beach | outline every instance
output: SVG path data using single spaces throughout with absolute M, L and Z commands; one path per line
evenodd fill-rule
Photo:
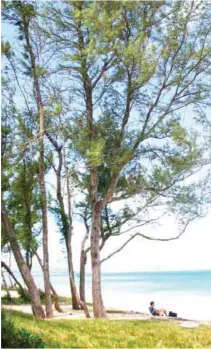
M 149 315 L 149 304 L 151 300 L 155 301 L 157 307 L 164 307 L 177 313 L 178 317 L 201 321 L 211 321 L 211 270 L 206 271 L 165 272 L 115 273 L 103 273 L 102 278 L 103 296 L 105 307 L 108 309 L 112 308 L 128 311 L 140 312 Z M 52 270 L 51 275 L 51 280 L 58 294 L 65 297 L 70 297 L 68 277 L 68 273 L 65 271 Z M 86 280 L 86 292 L 87 302 L 92 302 L 91 289 L 91 275 L 88 274 Z M 34 271 L 33 275 L 38 286 L 43 289 L 42 273 Z M 76 280 L 78 283 L 78 274 L 76 274 Z

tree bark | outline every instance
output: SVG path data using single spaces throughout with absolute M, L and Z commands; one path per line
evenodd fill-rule
M 92 287 L 93 309 L 94 315 L 97 319 L 98 318 L 106 317 L 106 312 L 103 303 L 101 287 L 101 274 L 100 251 L 100 247 L 101 225 L 101 207 L 98 202 L 93 208 L 92 219 L 91 242 L 91 251 L 92 273 Z
M 39 173 L 41 193 L 42 216 L 43 236 L 43 268 L 44 280 L 45 294 L 45 298 L 46 318 L 52 318 L 53 316 L 51 296 L 50 287 L 50 281 L 49 264 L 48 241 L 48 227 L 47 208 L 46 189 L 45 185 L 44 172 L 44 141 L 43 137 L 44 131 L 44 111 L 41 107 L 39 111 L 40 121 L 40 152 Z
M 65 146 L 63 149 L 64 163 L 66 180 L 67 200 L 67 206 L 68 224 L 69 222 L 68 228 L 66 234 L 66 248 L 67 250 L 68 262 L 69 278 L 71 291 L 72 299 L 72 307 L 75 311 L 80 309 L 80 303 L 78 302 L 78 298 L 77 289 L 75 284 L 74 275 L 73 263 L 72 256 L 72 224 L 71 205 L 70 186 L 67 166 L 66 159 Z
M 89 313 L 88 308 L 85 302 L 81 300 L 79 295 L 75 284 L 73 268 L 72 259 L 72 254 L 70 253 L 68 253 L 68 260 L 69 276 L 71 292 L 74 295 L 77 306 L 79 306 L 78 310 L 79 308 L 80 310 L 80 305 L 84 312 L 87 318 L 90 318 L 90 314 Z M 66 243 L 66 247 L 68 252 L 71 247 L 71 240 L 68 238 L 71 238 L 71 234 L 68 234 L 67 236 Z
M 67 256 L 68 262 L 69 279 L 71 292 L 72 298 L 72 307 L 74 310 L 78 310 L 80 309 L 80 305 L 78 301 L 77 300 L 77 291 L 75 283 L 74 273 L 73 266 L 72 257 L 71 238 L 71 234 L 72 233 L 68 232 L 65 243 L 66 243 Z M 69 229 L 68 230 L 69 232 Z
M 80 288 L 79 286 L 80 292 L 80 299 L 84 302 L 86 302 L 85 291 L 85 274 L 86 262 L 87 258 L 86 254 L 84 250 L 81 250 L 80 263 Z
M 8 273 L 13 279 L 18 286 L 20 290 L 22 295 L 25 296 L 25 292 L 22 286 L 15 276 L 11 269 L 10 268 L 5 262 L 1 261 L 1 265 Z
M 58 302 L 58 295 L 56 291 L 51 282 L 50 283 L 50 287 L 53 294 L 53 298 L 55 309 L 59 312 L 63 313 L 64 312 L 61 308 Z M 34 249 L 33 248 L 33 252 L 37 258 L 37 259 L 42 270 L 44 272 L 43 268 L 43 264 L 41 259 L 36 250 Z
M 80 292 L 80 299 L 84 302 L 86 301 L 85 292 L 85 271 L 87 259 L 87 254 L 90 249 L 90 248 L 85 249 L 85 244 L 89 237 L 89 228 L 86 217 L 84 217 L 84 225 L 85 223 L 86 232 L 81 244 L 81 248 L 80 263 L 80 284 L 79 288 Z
M 106 313 L 104 307 L 102 298 L 101 285 L 101 276 L 100 253 L 100 247 L 101 225 L 100 225 L 102 206 L 101 208 L 101 203 L 98 199 L 97 195 L 98 187 L 98 177 L 97 170 L 96 166 L 92 166 L 90 173 L 90 193 L 92 205 L 92 218 L 91 241 L 91 250 L 92 272 L 92 292 L 93 304 L 94 316 L 98 318 L 102 317 L 106 317 Z M 80 55 L 81 63 L 81 75 L 83 82 L 84 91 L 85 95 L 86 113 L 87 125 L 89 133 L 89 137 L 90 141 L 95 141 L 96 139 L 95 129 L 93 119 L 93 102 L 92 98 L 93 86 L 92 81 L 88 73 L 88 69 L 86 57 L 84 53 L 85 48 L 81 19 L 76 19 L 76 28 L 78 39 L 78 47 Z M 74 2 L 74 6 L 77 11 L 83 11 L 83 2 Z
M 4 276 L 3 270 L 0 272 L 2 273 L 2 277 L 3 283 L 5 287 L 7 295 L 8 300 L 11 301 L 12 299 L 12 298 L 9 291 L 6 280 Z
M 37 104 L 37 108 L 39 121 L 39 180 L 41 192 L 42 221 L 43 235 L 43 261 L 44 277 L 45 297 L 45 301 L 46 317 L 49 318 L 53 317 L 52 305 L 50 287 L 49 259 L 48 246 L 48 229 L 47 206 L 46 192 L 45 179 L 45 167 L 44 154 L 45 150 L 44 145 L 45 119 L 44 110 L 41 91 L 40 87 L 39 74 L 37 70 L 36 59 L 31 42 L 29 28 L 30 17 L 27 18 L 22 12 L 21 16 L 23 27 L 23 32 L 25 36 L 26 46 L 27 50 L 29 54 L 33 77 L 33 91 L 35 100 Z M 21 5 L 24 6 L 24 4 Z
M 45 314 L 40 301 L 40 295 L 33 278 L 29 269 L 25 262 L 20 250 L 20 248 L 16 238 L 15 233 L 9 220 L 9 218 L 4 208 L 2 206 L 2 220 L 5 226 L 5 227 L 12 250 L 15 257 L 16 262 L 19 268 L 20 272 L 27 287 L 29 292 L 30 300 L 31 298 L 32 309 L 33 313 L 36 318 L 41 319 L 45 318 Z

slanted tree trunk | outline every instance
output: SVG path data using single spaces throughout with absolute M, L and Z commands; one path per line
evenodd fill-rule
M 40 295 L 33 278 L 29 269 L 25 262 L 20 250 L 20 248 L 16 238 L 15 233 L 9 220 L 6 210 L 2 207 L 2 220 L 5 226 L 5 230 L 6 230 L 11 247 L 17 264 L 19 268 L 19 270 L 28 289 L 30 298 L 31 299 L 32 309 L 34 316 L 39 319 L 45 318 L 45 314 L 40 301 Z
M 49 264 L 48 241 L 48 229 L 47 206 L 46 190 L 45 181 L 45 163 L 44 158 L 45 152 L 44 143 L 45 121 L 44 109 L 43 104 L 40 86 L 39 75 L 37 68 L 36 62 L 36 58 L 34 53 L 29 31 L 29 27 L 30 17 L 26 17 L 23 11 L 22 16 L 23 32 L 25 36 L 26 46 L 28 52 L 30 57 L 30 61 L 32 70 L 33 80 L 33 87 L 34 97 L 37 104 L 38 117 L 39 121 L 39 178 L 41 193 L 42 220 L 43 236 L 43 270 L 44 276 L 45 298 L 46 317 L 49 318 L 53 317 L 52 303 L 51 299 L 50 282 Z M 24 3 L 22 6 L 24 7 Z
M 53 300 L 55 308 L 57 311 L 62 313 L 64 312 L 61 308 L 58 302 L 58 295 L 56 291 L 51 282 L 50 283 L 50 287 L 53 294 Z M 41 259 L 36 250 L 36 249 L 33 248 L 33 252 L 37 258 L 39 264 L 42 270 L 43 271 L 44 271 L 43 266 L 42 260 Z
M 1 265 L 8 273 L 13 279 L 15 282 L 15 284 L 17 284 L 20 290 L 22 295 L 25 296 L 25 292 L 20 282 L 19 282 L 10 268 L 5 262 L 1 261 Z
M 7 295 L 8 300 L 11 301 L 12 299 L 12 298 L 9 291 L 6 280 L 4 275 L 3 270 L 1 271 L 3 283 L 4 284 Z

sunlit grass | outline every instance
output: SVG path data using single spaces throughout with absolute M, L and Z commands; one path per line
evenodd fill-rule
M 16 327 L 26 329 L 33 333 L 39 334 L 43 340 L 47 348 L 138 348 L 203 348 L 211 348 L 211 326 L 202 325 L 198 328 L 194 329 L 185 329 L 180 327 L 178 323 L 154 321 L 98 320 L 36 320 L 30 315 L 15 311 L 8 311 L 14 321 Z

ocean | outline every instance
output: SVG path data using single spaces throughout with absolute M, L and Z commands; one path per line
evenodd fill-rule
M 203 271 L 186 271 L 154 272 L 102 273 L 102 282 L 103 298 L 105 307 L 126 310 L 130 310 L 144 312 L 148 313 L 148 310 L 150 301 L 154 301 L 157 308 L 162 307 L 178 313 L 178 316 L 194 320 L 211 321 L 211 270 Z M 68 273 L 56 270 L 51 271 L 51 279 L 52 283 L 56 289 L 58 294 L 66 296 L 70 296 L 68 277 Z M 86 276 L 86 293 L 87 301 L 92 302 L 91 289 L 91 273 Z M 33 274 L 38 285 L 43 289 L 43 282 L 41 273 L 35 272 Z M 76 272 L 76 281 L 78 284 L 79 277 Z

